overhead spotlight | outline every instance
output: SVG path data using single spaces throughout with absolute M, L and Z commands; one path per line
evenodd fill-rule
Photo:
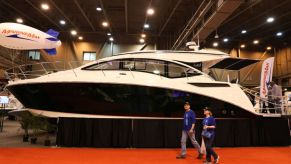
M 144 43 L 146 41 L 142 38 L 140 39 L 139 40 L 140 43 Z
M 77 35 L 77 31 L 75 30 L 71 30 L 71 34 L 74 36 Z
M 285 88 L 284 91 L 287 91 L 289 89 Z
M 65 25 L 67 23 L 63 20 L 61 20 L 58 22 L 62 25 Z
M 242 30 L 241 33 L 244 34 L 248 32 L 246 30 Z
M 219 43 L 218 45 L 218 42 L 214 42 L 213 45 L 213 47 L 218 47 Z
M 245 44 L 241 44 L 240 47 L 241 48 L 245 48 L 247 46 Z
M 253 44 L 258 44 L 259 42 L 259 40 L 255 40 L 254 39 Z
M 146 38 L 146 34 L 142 33 L 144 34 L 141 34 L 142 39 L 143 38 Z
M 81 36 L 78 37 L 79 40 L 83 40 L 83 37 Z
M 16 21 L 18 23 L 23 23 L 23 19 L 19 18 L 17 18 Z
M 228 42 L 230 40 L 228 38 L 224 38 L 223 41 L 224 42 Z
M 107 36 L 111 36 L 111 33 L 107 33 Z
M 268 23 L 270 23 L 274 22 L 275 18 L 274 20 L 274 17 L 270 17 L 266 19 L 267 24 Z
M 151 26 L 150 25 L 146 23 L 145 25 L 144 23 L 144 28 L 147 29 Z
M 103 27 L 108 27 L 109 25 L 109 23 L 105 21 L 103 21 L 102 24 Z
M 109 41 L 113 42 L 115 40 L 113 39 L 115 38 L 111 37 L 110 36 Z
M 273 48 L 270 46 L 269 46 L 265 49 L 270 50 Z
M 217 34 L 217 30 L 216 29 L 216 33 L 214 37 L 214 38 L 218 39 L 219 37 L 218 32 Z
M 282 32 L 278 32 L 277 31 L 276 36 L 282 36 L 284 34 Z
M 102 11 L 102 8 L 100 7 L 96 7 L 97 12 L 98 11 Z
M 153 15 L 155 11 L 154 10 L 153 8 L 149 8 L 147 11 L 148 16 L 149 15 Z
M 50 8 L 48 4 L 44 3 L 42 5 L 41 3 L 41 8 L 44 10 L 49 10 L 49 8 Z

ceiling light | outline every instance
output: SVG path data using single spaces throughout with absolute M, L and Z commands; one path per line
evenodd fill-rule
M 100 7 L 96 7 L 97 12 L 98 11 L 102 11 L 102 8 Z
M 108 27 L 109 23 L 108 25 L 108 22 L 104 21 L 103 23 L 102 21 L 102 26 L 104 27 Z
M 73 36 L 77 35 L 77 31 L 76 30 L 72 30 L 71 33 Z
M 107 33 L 107 36 L 111 36 L 111 33 Z
M 217 30 L 216 28 L 216 33 L 214 37 L 214 38 L 218 39 L 219 37 L 218 32 L 217 34 Z
M 241 33 L 244 34 L 248 32 L 246 30 L 242 30 Z
M 274 17 L 270 17 L 268 18 L 267 18 L 266 22 L 269 23 L 275 22 L 273 21 L 275 20 Z
M 259 40 L 255 40 L 254 39 L 253 44 L 258 44 L 259 42 Z
M 218 47 L 219 43 L 218 45 L 218 42 L 214 42 L 213 45 L 213 47 Z
M 140 39 L 139 40 L 140 43 L 144 43 L 146 41 L 142 38 Z
M 19 18 L 17 18 L 16 21 L 18 23 L 23 23 L 23 19 Z
M 63 20 L 61 20 L 58 22 L 62 25 L 65 25 L 67 23 Z
M 153 10 L 155 9 L 149 8 L 147 11 L 148 16 L 149 15 L 153 15 L 155 11 Z
M 81 36 L 78 37 L 79 40 L 83 40 L 83 37 Z
M 50 8 L 48 4 L 44 3 L 42 5 L 41 3 L 41 8 L 44 10 L 49 10 L 49 8 Z
M 269 46 L 265 49 L 270 50 L 273 48 L 270 46 Z
M 110 36 L 109 41 L 113 42 L 115 40 L 113 39 L 115 38 L 111 37 Z
M 228 42 L 230 40 L 228 38 L 224 38 L 223 40 L 224 42 Z
M 245 48 L 246 47 L 245 44 L 241 44 L 240 47 L 241 48 Z
M 144 38 L 146 37 L 146 34 L 141 34 L 141 37 Z
M 148 24 L 144 24 L 144 28 L 147 29 L 151 26 Z
M 276 36 L 282 36 L 284 34 L 282 32 L 278 32 L 277 31 Z

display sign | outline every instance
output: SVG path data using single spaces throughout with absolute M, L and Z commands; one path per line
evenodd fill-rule
M 0 96 L 0 104 L 8 104 L 9 103 L 9 99 L 8 96 Z
M 261 74 L 260 89 L 260 97 L 262 98 L 266 98 L 268 93 L 268 88 L 269 84 L 272 80 L 273 68 L 274 61 L 274 57 L 271 57 L 267 59 L 263 62 Z

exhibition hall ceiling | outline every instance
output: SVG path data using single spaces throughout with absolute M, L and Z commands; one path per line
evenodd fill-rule
M 46 0 L 42 1 L 36 0 L 0 0 L 0 22 L 12 22 L 21 21 L 25 24 L 39 29 L 45 31 L 51 28 L 61 32 L 61 37 L 77 40 L 103 42 L 112 40 L 117 43 L 131 43 L 156 42 L 160 37 L 169 36 L 170 41 L 166 44 L 172 44 L 178 36 L 189 20 L 198 9 L 203 0 L 85 0 Z M 211 47 L 215 42 L 219 46 L 229 48 L 243 45 L 250 48 L 257 44 L 261 48 L 268 46 L 279 46 L 288 45 L 290 40 L 291 18 L 291 0 L 237 0 L 243 2 L 225 21 L 213 31 L 201 45 Z M 72 32 L 76 33 L 73 37 Z

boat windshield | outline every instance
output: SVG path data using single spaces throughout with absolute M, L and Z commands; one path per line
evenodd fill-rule
M 143 72 L 155 74 L 166 77 L 171 78 L 180 78 L 194 76 L 201 75 L 201 73 L 192 68 L 188 67 L 175 63 L 167 61 L 148 59 L 123 59 L 121 60 L 116 60 L 103 62 L 85 67 L 83 70 L 123 70 Z

